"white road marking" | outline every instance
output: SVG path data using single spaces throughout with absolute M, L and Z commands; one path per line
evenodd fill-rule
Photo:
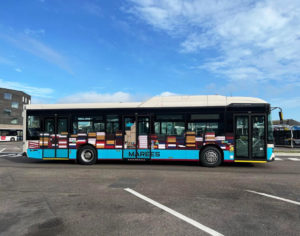
M 250 190 L 246 190 L 247 192 L 251 192 L 252 193 L 257 194 L 268 197 L 283 201 L 294 204 L 299 205 L 300 205 L 300 202 L 295 201 L 283 198 L 268 194 L 254 191 Z
M 298 158 L 288 158 L 289 160 L 296 161 L 300 161 L 300 159 Z
M 0 150 L 0 153 L 4 151 L 6 148 L 2 148 L 4 149 Z
M 224 235 L 220 233 L 206 226 L 205 226 L 198 222 L 190 218 L 185 216 L 180 213 L 169 208 L 147 197 L 129 188 L 125 188 L 124 190 L 140 198 L 165 211 L 177 217 L 186 222 L 211 235 L 216 236 L 220 236 Z
M 0 157 L 20 157 L 23 155 L 19 153 L 10 153 L 6 154 L 0 155 Z
M 281 158 L 275 157 L 275 160 L 284 160 Z

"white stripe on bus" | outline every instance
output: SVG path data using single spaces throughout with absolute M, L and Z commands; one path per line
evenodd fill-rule
M 180 213 L 169 208 L 147 197 L 129 188 L 125 188 L 124 190 L 140 198 L 165 211 L 177 217 L 186 222 L 211 235 L 216 236 L 222 236 L 222 234 L 190 218 L 185 216 Z

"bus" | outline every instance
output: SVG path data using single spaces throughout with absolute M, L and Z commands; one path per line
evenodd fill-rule
M 18 135 L 18 131 L 16 130 L 4 129 L 0 129 L 0 141 L 17 141 L 19 136 Z
M 24 156 L 44 160 L 75 160 L 81 164 L 94 164 L 99 160 L 150 161 L 191 161 L 198 162 L 204 166 L 211 167 L 218 166 L 224 162 L 237 162 L 266 163 L 274 160 L 272 123 L 270 115 L 270 104 L 259 98 L 243 97 L 228 97 L 217 95 L 201 95 L 197 96 L 155 96 L 144 102 L 72 104 L 45 104 L 41 105 L 35 104 L 26 105 L 24 115 Z
M 300 147 L 300 126 L 295 126 L 297 125 L 292 126 L 288 125 L 274 125 L 274 130 L 273 134 L 274 138 L 274 145 L 279 146 L 288 146 L 293 148 L 294 147 Z

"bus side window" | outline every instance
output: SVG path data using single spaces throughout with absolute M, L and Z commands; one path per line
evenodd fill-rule
M 53 134 L 55 132 L 54 127 L 54 119 L 45 119 L 45 131 L 46 133 Z
M 40 120 L 39 116 L 30 116 L 30 115 L 28 116 L 27 131 L 28 139 L 34 140 L 35 139 L 39 139 L 40 128 L 41 128 L 40 124 Z
M 119 116 L 117 115 L 107 115 L 106 118 L 106 133 L 109 134 L 115 134 L 119 129 Z
M 188 123 L 188 129 L 189 131 L 193 131 L 195 132 L 197 136 L 203 136 L 206 129 L 206 122 L 195 122 L 191 123 Z
M 65 118 L 59 118 L 58 121 L 58 134 L 60 134 L 62 132 L 68 132 L 67 119 Z

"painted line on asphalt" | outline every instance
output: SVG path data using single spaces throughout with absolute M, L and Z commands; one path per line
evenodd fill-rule
M 300 161 L 300 159 L 298 158 L 288 158 L 289 160 L 296 161 Z
M 180 213 L 169 208 L 147 197 L 129 188 L 125 188 L 124 190 L 144 200 L 161 209 L 169 213 L 186 222 L 207 233 L 214 236 L 221 236 L 224 235 L 220 233 L 198 222 L 190 218 L 185 216 Z
M 2 148 L 4 149 L 0 150 L 0 153 L 4 151 L 6 148 Z
M 19 153 L 8 153 L 0 155 L 0 157 L 20 157 L 23 155 Z
M 300 202 L 295 201 L 283 198 L 268 194 L 254 191 L 252 190 L 245 190 L 248 192 L 264 196 L 275 199 L 283 201 L 297 205 L 300 205 Z
M 275 160 L 279 160 L 279 161 L 284 159 L 276 157 L 275 156 Z

